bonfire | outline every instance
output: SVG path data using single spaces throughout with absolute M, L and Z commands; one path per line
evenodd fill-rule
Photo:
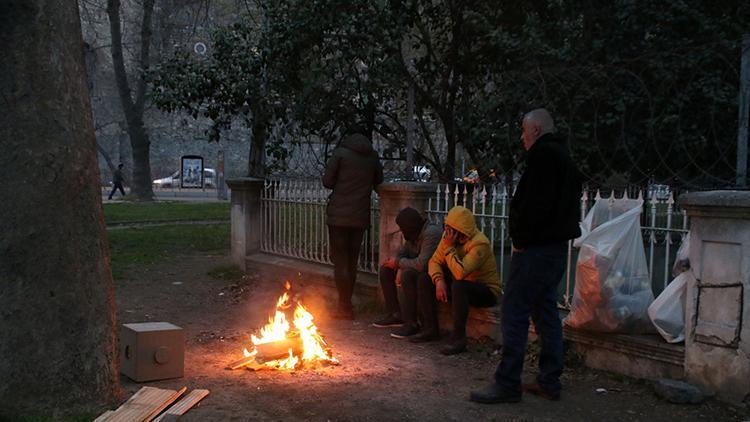
M 264 369 L 291 370 L 323 364 L 328 365 L 337 365 L 338 361 L 333 355 L 314 322 L 313 315 L 297 300 L 292 300 L 290 296 L 291 285 L 287 280 L 285 284 L 286 290 L 277 301 L 275 311 L 269 318 L 268 323 L 258 331 L 258 335 L 251 335 L 252 346 L 243 350 L 244 358 L 229 364 L 230 370 L 244 367 L 255 370 Z M 291 322 L 286 315 L 295 304 Z

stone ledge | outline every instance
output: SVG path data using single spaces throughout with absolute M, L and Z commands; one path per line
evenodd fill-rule
M 306 284 L 311 283 L 336 290 L 333 278 L 333 267 L 329 265 L 316 263 L 282 256 L 264 253 L 258 253 L 246 256 L 246 265 L 248 269 L 253 268 L 258 270 L 265 276 L 288 280 L 294 283 Z M 379 283 L 375 274 L 360 272 L 357 275 L 357 282 L 355 286 L 355 300 L 358 299 L 362 302 L 373 301 L 383 302 L 379 294 Z
M 617 334 L 590 332 L 564 327 L 564 337 L 572 342 L 577 351 L 583 356 L 585 364 L 590 367 L 622 374 L 638 378 L 649 379 L 667 378 L 684 379 L 684 370 L 685 350 L 684 346 L 666 343 L 659 335 L 639 335 Z
M 746 219 L 750 218 L 750 191 L 724 190 L 715 191 L 695 192 L 684 194 L 679 196 L 678 201 L 679 206 L 686 210 L 689 217 L 705 217 Z

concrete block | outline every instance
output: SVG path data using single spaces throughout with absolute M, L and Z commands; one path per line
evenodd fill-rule
M 742 314 L 743 285 L 729 286 L 699 286 L 697 320 L 695 330 L 695 341 L 702 343 L 725 347 L 731 347 L 735 348 L 739 345 Z
M 149 322 L 147 323 L 137 323 L 123 324 L 120 333 L 120 345 L 121 373 L 138 382 L 182 377 L 184 370 L 184 351 L 185 341 L 183 329 L 168 322 Z
M 703 285 L 717 285 L 736 284 L 742 282 L 742 245 L 737 243 L 731 243 L 703 240 L 702 245 L 701 264 L 700 268 L 702 269 L 699 279 Z

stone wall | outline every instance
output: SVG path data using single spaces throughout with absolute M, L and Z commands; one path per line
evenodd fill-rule
M 748 292 L 750 285 L 750 191 L 713 191 L 693 193 L 681 196 L 679 202 L 691 218 L 690 261 L 694 278 L 688 284 L 686 312 L 686 347 L 685 368 L 687 380 L 716 392 L 720 398 L 734 402 L 750 401 L 750 296 Z

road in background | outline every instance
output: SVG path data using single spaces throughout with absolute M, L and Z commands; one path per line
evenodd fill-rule
M 228 199 L 219 199 L 218 194 L 216 189 L 183 189 L 176 188 L 172 189 L 154 189 L 155 201 L 176 201 L 199 202 L 228 202 Z M 107 199 L 111 188 L 109 187 L 103 187 L 101 191 L 102 193 L 102 201 L 108 203 L 121 202 L 123 198 L 119 191 L 115 193 L 112 200 Z M 227 198 L 231 197 L 231 192 L 228 190 Z M 129 194 L 129 188 L 125 188 L 126 194 Z

